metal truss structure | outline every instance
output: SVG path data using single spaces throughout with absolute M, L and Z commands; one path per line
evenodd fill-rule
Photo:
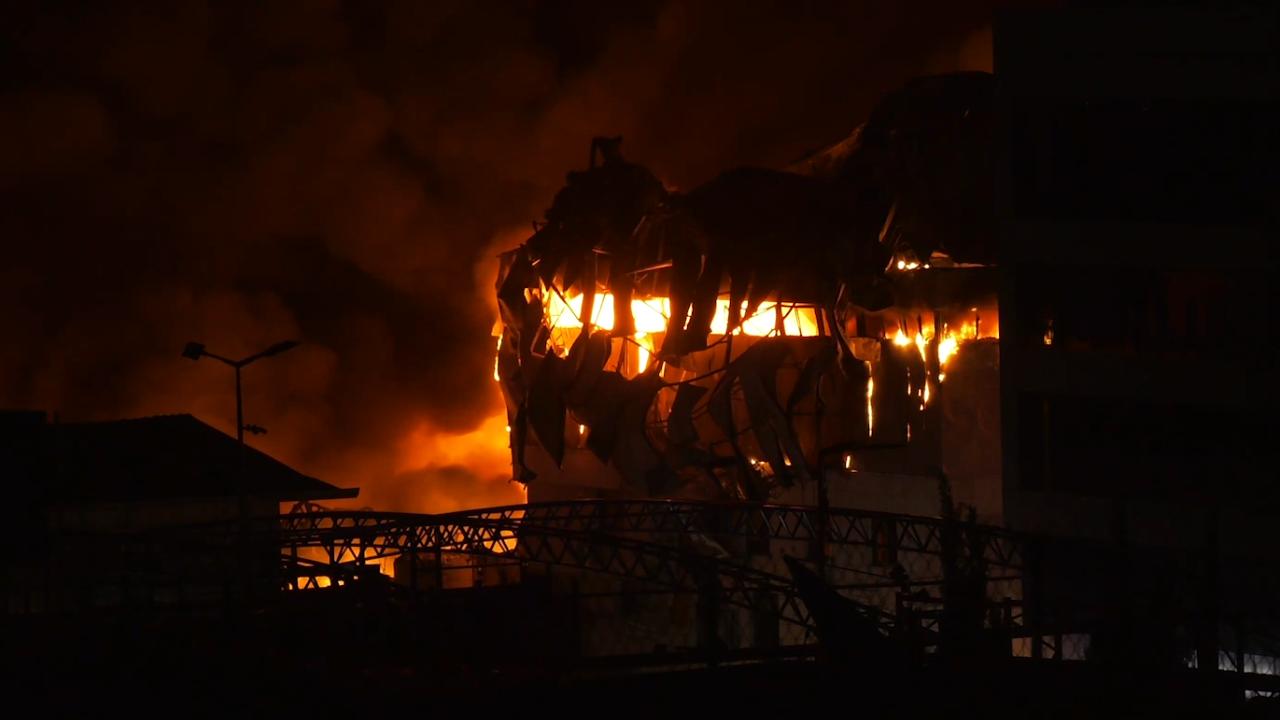
M 784 566 L 784 557 L 802 558 L 821 570 L 834 587 L 864 610 L 864 616 L 887 632 L 893 628 L 896 608 L 903 593 L 926 598 L 944 583 L 950 567 L 982 571 L 991 601 L 1020 600 L 1021 551 L 1018 539 L 1007 531 L 967 523 L 848 509 L 645 499 L 612 501 L 588 500 L 520 505 L 436 515 L 330 510 L 303 504 L 282 517 L 279 540 L 285 551 L 287 588 L 311 587 L 321 575 L 338 584 L 374 563 L 405 557 L 410 575 L 419 572 L 419 558 L 445 553 L 468 555 L 561 574 L 614 579 L 611 587 L 714 598 L 716 603 L 759 627 L 761 613 L 776 617 L 776 623 L 791 629 L 782 633 L 782 644 L 809 642 L 815 627 Z
M 425 642 L 453 622 L 451 612 L 475 604 L 481 624 L 508 612 L 517 627 L 533 611 L 558 619 L 547 634 L 567 657 L 606 662 L 720 662 L 812 654 L 822 627 L 789 567 L 799 560 L 844 600 L 836 605 L 912 652 L 947 647 L 947 618 L 1010 637 L 1013 654 L 1056 661 L 1090 659 L 1092 624 L 1060 625 L 1034 612 L 1023 614 L 1022 582 L 1043 568 L 1043 539 L 953 519 L 915 517 L 841 508 L 642 499 L 638 500 L 586 500 L 521 505 L 435 515 L 335 510 L 302 503 L 285 514 L 233 525 L 219 523 L 62 537 L 49 551 L 48 576 L 30 584 L 48 598 L 27 612 L 144 611 L 160 617 L 214 617 L 243 606 L 293 617 L 294 608 L 340 607 L 359 615 L 360 608 L 395 608 L 387 617 L 424 618 Z M 1275 596 L 1272 584 L 1242 594 L 1258 601 L 1222 616 L 1229 626 L 1217 665 L 1235 674 L 1251 692 L 1278 692 L 1274 613 L 1250 611 Z M 514 586 L 471 595 L 439 592 L 450 587 Z M 355 594 L 307 594 L 310 588 L 349 586 Z M 439 643 L 467 643 L 466 635 L 450 636 Z M 1263 567 L 1244 573 L 1273 579 Z

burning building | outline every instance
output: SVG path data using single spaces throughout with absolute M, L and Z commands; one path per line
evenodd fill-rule
M 597 138 L 526 243 L 501 257 L 493 374 L 505 398 L 513 478 L 528 487 L 530 503 L 432 515 L 334 510 L 303 503 L 275 518 L 275 501 L 350 494 L 235 453 L 235 473 L 187 473 L 192 489 L 239 474 L 242 462 L 273 480 L 259 562 L 245 563 L 274 587 L 269 604 L 286 633 L 345 624 L 347 648 L 412 646 L 442 663 L 476 666 L 487 688 L 499 655 L 554 676 L 588 657 L 665 667 L 817 657 L 896 673 L 935 666 L 966 686 L 975 676 L 958 671 L 995 668 L 1027 697 L 1077 692 L 1078 668 L 1030 685 L 1010 653 L 1057 660 L 1101 659 L 1103 689 L 1144 676 L 1152 695 L 1176 703 L 1189 664 L 1243 675 L 1275 674 L 1274 494 L 1259 448 L 1273 443 L 1274 350 L 1258 346 L 1269 334 L 1275 115 L 1265 40 L 1275 34 L 1236 26 L 1170 22 L 1150 34 L 1140 18 L 1053 15 L 997 26 L 997 71 L 917 79 L 884 99 L 849 137 L 784 169 L 737 168 L 686 192 L 622 157 L 621 138 Z M 165 497 L 124 517 L 87 503 L 54 508 L 58 528 L 100 545 L 106 529 L 131 548 L 118 597 L 172 598 L 137 590 L 137 536 L 179 571 L 188 571 L 190 530 L 160 535 L 149 524 L 232 516 L 231 484 L 212 483 L 213 500 Z M 1164 240 L 1194 238 L 1203 246 L 1192 252 Z M 1203 135 L 1208 122 L 1228 136 L 1216 144 Z M 1172 136 L 1186 141 L 1175 156 L 1162 143 Z M 124 518 L 123 527 L 98 527 L 101 519 Z M 1252 69 L 1227 80 L 1223 67 Z
M 992 198 L 993 77 L 983 72 L 921 78 L 888 95 L 850 136 L 781 170 L 739 167 L 686 192 L 667 187 L 647 169 L 622 158 L 620 138 L 596 138 L 585 170 L 573 172 L 526 243 L 502 256 L 496 288 L 499 308 L 494 375 L 506 398 L 514 478 L 526 484 L 530 503 L 648 498 L 819 508 L 818 531 L 840 507 L 867 514 L 865 544 L 794 539 L 753 519 L 745 537 L 712 530 L 676 539 L 681 551 L 782 578 L 798 556 L 815 563 L 823 579 L 851 589 L 871 615 L 892 614 L 906 596 L 884 588 L 935 585 L 953 575 L 946 553 L 907 552 L 912 517 L 1001 521 L 999 318 Z M 735 608 L 718 606 L 717 595 L 699 584 L 697 602 L 682 593 L 585 609 L 583 627 L 606 628 L 627 617 L 627 652 L 651 652 L 656 647 L 778 648 L 812 642 L 807 630 L 779 619 L 784 595 L 758 593 Z M 627 583 L 583 576 L 573 590 L 602 598 L 628 596 Z M 1017 584 L 983 581 L 977 593 L 994 606 L 1017 602 Z M 986 551 L 962 552 L 979 566 Z M 636 538 L 667 543 L 651 532 Z
M 745 501 L 947 517 L 969 516 L 1040 537 L 1029 546 L 1023 623 L 1041 629 L 1022 650 L 1037 657 L 1093 657 L 1262 672 L 1259 658 L 1275 656 L 1273 558 L 1274 489 L 1261 448 L 1274 445 L 1274 351 L 1266 341 L 1274 316 L 1269 231 L 1274 229 L 1274 55 L 1247 21 L 1172 13 L 1158 33 L 1147 33 L 1142 15 L 1016 14 L 996 28 L 996 72 L 921 78 L 884 98 L 851 136 L 781 171 L 742 167 L 682 193 L 620 156 L 619 139 L 596 139 L 586 171 L 574 172 L 526 243 L 501 257 L 496 373 L 507 402 L 514 477 L 528 485 L 530 501 L 645 497 Z M 1083 55 L 1065 41 L 1087 40 Z
M 919 79 L 886 98 L 850 137 L 784 170 L 734 169 L 686 193 L 671 190 L 644 168 L 622 159 L 619 138 L 594 140 L 588 169 L 573 173 L 525 245 L 503 255 L 497 289 L 501 315 L 495 372 L 507 402 L 515 477 L 529 486 L 530 501 L 586 497 L 674 497 L 862 507 L 923 515 L 939 515 L 939 479 L 946 477 L 952 497 L 989 521 L 1000 519 L 998 314 L 991 197 L 992 77 L 973 73 Z

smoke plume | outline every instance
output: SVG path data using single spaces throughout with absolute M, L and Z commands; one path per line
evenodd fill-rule
M 303 346 L 245 370 L 245 420 L 270 429 L 251 442 L 301 470 L 340 485 L 362 486 L 361 504 L 422 512 L 520 501 L 522 490 L 510 482 L 501 402 L 493 380 L 493 254 L 524 239 L 570 168 L 584 167 L 592 135 L 624 135 L 624 153 L 676 187 L 691 187 L 736 164 L 782 165 L 847 134 L 879 96 L 917 73 L 988 67 L 990 6 L 982 3 L 691 3 L 329 1 L 30 3 L 0 11 L 0 339 L 0 406 L 42 408 L 74 421 L 186 411 L 233 433 L 234 410 L 231 369 L 207 360 L 191 364 L 178 353 L 192 339 L 225 356 L 247 355 L 283 338 L 301 339 Z

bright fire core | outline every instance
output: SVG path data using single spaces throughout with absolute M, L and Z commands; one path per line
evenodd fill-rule
M 763 302 L 753 315 L 743 320 L 737 334 L 762 337 L 773 334 L 778 327 L 779 309 L 782 315 L 781 322 L 783 334 L 790 336 L 818 336 L 817 312 L 813 307 L 785 303 Z M 631 303 L 637 335 L 666 332 L 671 312 L 669 298 L 633 299 Z M 567 297 L 567 302 L 554 292 L 548 301 L 547 315 L 551 328 L 582 328 L 583 295 Z M 614 300 L 612 293 L 597 294 L 592 314 L 592 326 L 602 330 L 613 330 L 615 321 Z M 711 326 L 711 333 L 719 335 L 727 334 L 729 314 L 729 299 L 719 298 Z

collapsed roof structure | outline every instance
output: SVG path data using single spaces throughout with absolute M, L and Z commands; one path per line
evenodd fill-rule
M 826 501 L 822 480 L 831 471 L 877 464 L 862 450 L 932 446 L 932 456 L 889 463 L 924 475 L 941 466 L 939 391 L 960 345 L 987 346 L 979 365 L 994 379 L 996 323 L 994 281 L 983 269 L 994 262 L 991 190 L 992 78 L 983 72 L 922 78 L 887 96 L 849 138 L 784 170 L 739 167 L 685 193 L 669 192 L 650 171 L 621 157 L 621 138 L 596 138 L 587 170 L 573 172 L 527 243 L 503 255 L 497 286 L 501 326 L 495 372 L 507 401 L 515 478 L 530 485 L 531 499 L 556 497 L 549 484 L 573 487 L 560 494 L 634 495 Z M 985 426 L 998 444 L 998 421 Z M 995 393 L 985 403 L 994 413 Z

